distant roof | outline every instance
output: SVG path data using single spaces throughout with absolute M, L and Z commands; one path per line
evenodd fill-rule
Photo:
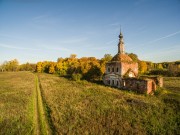
M 132 62 L 133 61 L 128 55 L 119 53 L 117 54 L 113 57 L 111 61 L 115 61 L 126 62 Z

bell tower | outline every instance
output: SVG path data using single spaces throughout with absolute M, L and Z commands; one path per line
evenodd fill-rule
M 118 47 L 118 53 L 123 54 L 125 53 L 124 46 L 123 36 L 120 30 L 119 40 Z

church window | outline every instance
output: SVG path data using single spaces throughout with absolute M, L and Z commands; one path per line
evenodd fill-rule
M 114 80 L 112 80 L 112 85 L 114 85 Z
M 126 84 L 124 80 L 123 82 L 123 86 L 126 86 Z
M 107 82 L 110 86 L 110 80 L 109 80 Z
M 118 70 L 118 66 L 116 70 L 118 73 L 119 68 Z
M 108 72 L 110 72 L 110 68 L 108 66 Z

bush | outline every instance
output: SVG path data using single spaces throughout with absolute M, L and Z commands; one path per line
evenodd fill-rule
M 169 76 L 173 76 L 173 74 L 167 70 L 159 69 L 155 69 L 157 70 L 151 70 L 149 73 L 149 75 L 156 75 Z
M 80 81 L 82 77 L 82 75 L 78 73 L 77 74 L 75 73 L 72 74 L 72 79 L 75 81 Z

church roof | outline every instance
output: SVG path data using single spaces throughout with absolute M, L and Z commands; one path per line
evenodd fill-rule
M 124 62 L 132 62 L 133 61 L 128 55 L 120 53 L 117 53 L 112 59 L 111 61 L 115 61 Z

